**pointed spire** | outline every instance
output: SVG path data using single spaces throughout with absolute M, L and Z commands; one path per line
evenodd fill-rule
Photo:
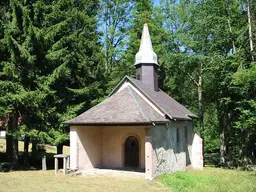
M 156 54 L 153 50 L 152 44 L 149 32 L 148 25 L 146 24 L 144 24 L 141 40 L 139 51 L 136 55 L 136 58 L 135 65 L 143 63 L 151 64 L 155 64 L 158 65 L 157 59 L 157 55 Z
M 151 39 L 149 32 L 148 25 L 146 24 L 145 23 L 143 28 L 141 40 L 139 51 L 145 51 L 143 50 L 153 51 L 153 49 Z

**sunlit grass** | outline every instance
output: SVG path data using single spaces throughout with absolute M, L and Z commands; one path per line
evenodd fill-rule
M 46 145 L 45 146 L 46 152 L 48 153 L 52 153 L 56 154 L 57 152 L 56 146 Z M 0 152 L 5 152 L 6 146 L 6 144 L 5 139 L 0 139 Z M 24 150 L 24 143 L 23 141 L 19 141 L 19 152 L 23 152 Z M 64 146 L 63 149 L 63 153 L 65 154 L 69 154 L 69 146 Z M 29 152 L 31 152 L 32 146 L 32 144 L 29 144 Z
M 91 192 L 95 192 L 99 191 L 104 192 L 128 192 L 132 191 L 141 192 L 162 192 L 169 191 L 160 182 L 156 181 L 150 181 L 143 178 L 137 178 L 121 177 L 105 175 L 76 176 L 74 177 L 60 175 L 54 175 L 54 171 L 15 171 L 17 172 L 0 173 L 0 191 L 3 192 L 42 192 L 78 192 L 82 191 Z
M 256 192 L 256 172 L 240 171 L 234 170 L 230 170 L 218 168 L 206 168 L 202 171 L 192 170 L 185 172 L 180 172 L 172 174 L 168 174 L 164 175 L 158 177 L 157 180 L 161 181 L 163 184 L 173 191 L 178 192 L 237 192 L 243 191 L 250 192 Z

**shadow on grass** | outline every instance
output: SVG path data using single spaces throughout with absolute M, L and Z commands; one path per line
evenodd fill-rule
M 8 165 L 5 164 L 9 164 L 9 168 L 5 170 L 14 171 L 24 171 L 41 170 L 42 168 L 42 154 L 37 154 L 37 156 L 36 157 L 32 157 L 32 155 L 33 154 L 29 153 L 29 158 L 28 163 L 24 163 L 24 153 L 22 152 L 19 153 L 19 165 L 15 168 L 11 168 L 12 166 L 10 162 L 8 162 L 7 157 L 5 153 L 0 152 L 0 165 L 3 164 L 4 166 L 8 166 Z M 54 153 L 46 153 L 44 154 L 46 157 L 46 162 L 47 170 L 53 170 L 54 168 L 54 155 L 57 155 Z M 62 163 L 62 162 L 59 162 L 59 166 L 61 169 Z M 7 172 L 9 171 L 4 171 Z M 1 169 L 0 171 L 1 173 Z
M 256 171 L 253 171 L 253 173 L 251 175 L 255 177 L 256 177 Z

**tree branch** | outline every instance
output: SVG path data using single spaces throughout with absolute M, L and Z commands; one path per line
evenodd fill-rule
M 199 84 L 192 75 L 189 74 L 191 73 L 187 73 L 187 74 L 191 79 L 192 80 L 194 81 L 197 86 L 199 86 Z

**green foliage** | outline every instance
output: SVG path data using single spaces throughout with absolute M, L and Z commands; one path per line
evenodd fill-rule
M 98 34 L 96 30 L 96 13 L 98 6 L 97 2 L 91 1 L 83 1 L 75 2 L 71 1 L 59 1 L 52 6 L 45 18 L 45 42 L 47 46 L 45 57 L 49 67 L 45 70 L 45 75 L 39 79 L 43 87 L 47 87 L 51 91 L 45 103 L 45 111 L 48 134 L 50 138 L 46 141 L 56 145 L 62 144 L 68 140 L 67 127 L 63 122 L 74 117 L 78 114 L 92 106 L 93 103 L 104 95 L 104 84 L 96 80 L 101 79 L 104 81 L 104 77 L 102 73 L 102 69 L 100 65 L 101 59 L 100 53 L 101 53 L 98 41 Z
M 68 140 L 68 126 L 62 123 L 74 117 L 100 102 L 125 75 L 134 76 L 135 72 L 134 62 L 139 46 L 143 24 L 148 23 L 154 49 L 158 56 L 160 67 L 159 72 L 160 88 L 191 110 L 199 114 L 201 124 L 196 123 L 195 131 L 200 131 L 204 136 L 206 152 L 216 152 L 219 148 L 227 150 L 221 150 L 221 156 L 230 164 L 238 166 L 243 164 L 255 162 L 256 114 L 255 93 L 256 71 L 255 62 L 252 56 L 256 53 L 250 47 L 252 41 L 255 48 L 255 18 L 256 10 L 255 4 L 251 2 L 252 25 L 253 35 L 251 42 L 249 38 L 248 27 L 247 1 L 227 0 L 190 1 L 184 0 L 176 1 L 162 0 L 158 6 L 154 6 L 154 2 L 141 0 L 137 1 L 116 0 L 112 1 L 104 0 L 100 1 L 84 0 L 77 1 L 69 0 L 50 1 L 5 0 L 0 2 L 0 119 L 7 119 L 8 134 L 16 139 L 27 135 L 32 141 L 61 145 Z M 18 129 L 17 122 L 21 121 Z
M 164 27 L 172 37 L 173 46 L 169 47 L 169 51 L 162 59 L 161 73 L 160 77 L 163 84 L 163 89 L 165 90 L 175 98 L 193 111 L 201 112 L 197 108 L 199 76 L 202 76 L 203 100 L 203 114 L 204 128 L 205 152 L 216 152 L 221 145 L 221 149 L 227 149 L 220 154 L 231 164 L 240 164 L 241 159 L 246 159 L 245 161 L 252 163 L 250 160 L 255 152 L 252 148 L 255 144 L 255 111 L 255 62 L 250 61 L 251 57 L 248 36 L 247 3 L 235 0 L 229 1 L 218 0 L 208 1 L 187 1 L 161 1 L 163 20 L 164 18 Z M 255 7 L 252 7 L 252 22 L 255 22 Z
M 61 0 L 56 2 L 36 0 L 37 1 L 25 1 L 10 0 L 2 3 L 7 7 L 1 7 L 0 14 L 4 15 L 0 21 L 1 28 L 0 35 L 1 60 L 0 67 L 0 111 L 0 118 L 5 118 L 17 113 L 21 121 L 18 129 L 9 127 L 8 133 L 18 138 L 22 135 L 41 143 L 50 143 L 56 145 L 61 145 L 69 139 L 67 126 L 63 122 L 76 116 L 90 107 L 99 101 L 105 93 L 104 78 L 101 65 L 101 50 L 99 42 L 99 35 L 96 29 L 97 25 L 96 17 L 98 6 L 98 2 L 92 1 L 83 1 Z M 101 78 L 103 81 L 96 81 Z M 17 124 L 18 119 L 14 120 Z

